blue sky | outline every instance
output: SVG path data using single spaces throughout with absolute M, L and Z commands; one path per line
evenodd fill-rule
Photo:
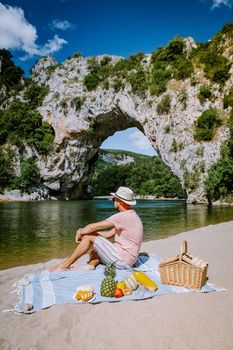
M 24 0 L 9 0 L 0 2 L 0 47 L 4 47 L 13 53 L 15 62 L 23 68 L 27 74 L 35 61 L 41 56 L 50 54 L 54 55 L 58 62 L 62 62 L 69 56 L 76 52 L 81 52 L 85 57 L 101 54 L 109 54 L 127 57 L 134 53 L 141 51 L 148 53 L 153 51 L 160 46 L 166 45 L 176 34 L 182 37 L 191 36 L 198 41 L 205 42 L 221 29 L 224 24 L 233 21 L 233 0 L 165 0 L 161 1 L 151 0 L 84 0 L 42 0 L 38 1 Z M 129 129 L 121 133 L 117 133 L 106 141 L 108 148 L 115 148 L 114 145 L 121 145 L 128 149 L 148 154 L 153 153 L 141 136 L 135 134 L 136 129 Z

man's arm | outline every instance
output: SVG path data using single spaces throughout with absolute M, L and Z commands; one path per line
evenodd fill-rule
M 113 229 L 106 231 L 101 231 L 97 232 L 99 236 L 101 236 L 108 239 L 109 238 L 113 237 L 114 235 L 115 237 L 115 226 Z
M 93 232 L 95 232 L 102 229 L 109 228 L 114 226 L 111 222 L 107 220 L 105 220 L 95 223 L 93 223 L 89 224 L 83 228 L 78 229 L 76 233 L 76 242 L 78 242 L 80 240 L 81 236 L 85 235 L 90 234 Z M 105 237 L 107 238 L 106 235 Z M 99 232 L 98 234 L 100 234 Z M 107 232 L 106 233 L 107 235 Z

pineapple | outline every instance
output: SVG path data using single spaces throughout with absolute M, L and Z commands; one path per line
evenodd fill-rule
M 111 276 L 113 279 L 116 275 L 116 268 L 115 263 L 113 263 L 106 265 L 106 266 L 104 270 L 104 272 L 105 276 Z
M 115 292 L 117 282 L 113 279 L 116 275 L 116 270 L 115 263 L 114 263 L 107 265 L 105 268 L 104 273 L 106 277 L 103 280 L 101 284 L 100 291 L 101 296 L 109 297 L 113 297 L 114 295 L 114 290 Z

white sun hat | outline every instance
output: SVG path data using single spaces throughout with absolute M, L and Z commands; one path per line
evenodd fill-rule
M 125 203 L 129 205 L 136 205 L 136 201 L 132 190 L 130 188 L 124 187 L 119 187 L 117 191 L 114 193 L 109 193 L 113 196 L 119 199 Z

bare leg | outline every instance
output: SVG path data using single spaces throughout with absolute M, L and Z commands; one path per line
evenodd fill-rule
M 80 242 L 74 251 L 71 255 L 71 256 L 66 259 L 61 263 L 49 269 L 50 272 L 57 271 L 63 271 L 69 269 L 72 264 L 78 259 L 86 253 L 89 249 L 92 243 L 94 243 L 95 239 L 96 239 L 96 235 L 85 235 Z
M 96 267 L 100 262 L 100 260 L 96 251 L 94 250 L 93 250 L 90 252 L 88 264 L 91 266 L 92 266 Z

